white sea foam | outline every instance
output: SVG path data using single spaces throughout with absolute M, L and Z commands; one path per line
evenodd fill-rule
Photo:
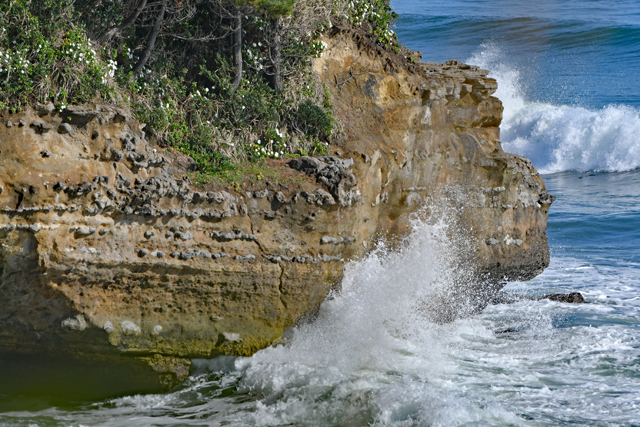
M 478 53 L 466 61 L 491 70 L 490 76 L 497 79 L 499 86 L 496 96 L 503 102 L 505 109 L 501 132 L 504 149 L 530 158 L 541 173 L 552 173 L 564 171 L 625 171 L 640 167 L 640 110 L 631 107 L 620 105 L 610 105 L 598 110 L 579 107 L 527 101 L 523 93 L 520 74 L 517 69 L 508 65 L 505 57 L 497 45 L 487 44 L 481 47 Z
M 451 368 L 451 363 L 443 356 L 442 337 L 448 328 L 431 323 L 434 313 L 428 309 L 427 299 L 441 295 L 452 282 L 460 283 L 461 273 L 453 268 L 455 255 L 444 224 L 428 225 L 421 223 L 415 230 L 410 241 L 401 251 L 388 252 L 382 247 L 363 260 L 348 266 L 340 295 L 325 302 L 313 323 L 296 328 L 287 345 L 267 349 L 250 358 L 238 359 L 235 368 L 243 375 L 238 387 L 240 392 L 254 393 L 265 397 L 257 406 L 251 418 L 254 425 L 448 425 L 474 420 L 466 403 L 461 401 L 454 412 L 445 398 L 447 388 L 433 387 L 432 381 L 441 382 L 440 375 Z M 488 334 L 481 326 L 475 333 Z

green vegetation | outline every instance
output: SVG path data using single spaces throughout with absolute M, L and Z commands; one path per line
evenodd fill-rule
M 202 176 L 239 174 L 248 162 L 260 163 L 261 159 L 325 152 L 335 135 L 336 125 L 328 92 L 310 73 L 310 59 L 322 55 L 325 47 L 318 38 L 336 16 L 362 29 L 379 45 L 397 51 L 399 45 L 389 24 L 396 17 L 385 0 L 2 0 L 0 4 L 0 109 L 17 111 L 30 104 L 52 102 L 61 113 L 68 104 L 107 103 L 130 109 L 138 120 L 146 124 L 145 131 L 161 144 L 173 147 L 194 158 Z
M 349 15 L 349 19 L 351 24 L 356 27 L 363 27 L 368 34 L 378 43 L 386 48 L 391 48 L 398 53 L 399 48 L 395 34 L 390 27 L 391 21 L 396 19 L 398 16 L 384 0 L 371 0 L 369 1 L 355 1 L 351 2 L 351 9 Z
M 276 186 L 283 185 L 287 186 L 300 184 L 304 179 L 300 174 L 295 172 L 288 168 L 274 167 L 275 164 L 283 165 L 274 160 L 266 159 L 259 159 L 255 160 L 242 160 L 234 164 L 232 168 L 222 169 L 213 174 L 202 171 L 192 174 L 191 179 L 196 186 L 202 186 L 205 184 L 209 184 L 223 188 L 229 186 L 238 190 L 241 189 L 260 188 L 267 182 Z

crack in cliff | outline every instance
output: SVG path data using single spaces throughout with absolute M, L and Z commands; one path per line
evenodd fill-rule
M 280 300 L 284 307 L 287 308 L 287 305 L 284 299 L 283 294 L 284 274 L 284 269 L 279 263 L 278 266 L 280 268 L 279 287 Z
M 15 191 L 17 195 L 18 198 L 15 209 L 19 209 L 23 201 L 24 197 L 24 193 L 21 191 Z
M 264 247 L 262 245 L 259 240 L 259 238 L 254 228 L 254 221 L 252 216 L 250 213 L 246 215 L 249 219 L 250 223 L 251 234 L 252 234 L 256 237 L 255 240 L 251 240 L 258 246 L 259 251 L 261 252 L 261 256 L 264 257 L 265 253 Z

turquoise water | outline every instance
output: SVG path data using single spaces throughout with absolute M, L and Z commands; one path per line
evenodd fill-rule
M 36 410 L 0 413 L 0 426 L 493 426 L 640 426 L 640 169 L 640 2 L 618 1 L 395 0 L 391 3 L 401 15 L 396 28 L 401 41 L 422 52 L 426 61 L 464 60 L 490 69 L 501 85 L 497 95 L 506 104 L 501 138 L 506 149 L 530 157 L 544 176 L 549 192 L 558 198 L 551 208 L 548 231 L 552 256 L 550 268 L 532 282 L 508 284 L 506 291 L 531 296 L 560 292 L 582 292 L 589 304 L 571 305 L 547 301 L 528 301 L 488 307 L 482 314 L 444 325 L 434 325 L 421 313 L 419 305 L 462 275 L 446 231 L 446 223 L 417 223 L 404 251 L 390 252 L 381 248 L 366 259 L 348 266 L 342 294 L 326 302 L 316 322 L 296 329 L 287 346 L 267 349 L 250 358 L 222 358 L 194 361 L 196 368 L 186 383 L 170 394 L 123 397 L 100 402 L 79 402 L 64 408 L 41 406 Z

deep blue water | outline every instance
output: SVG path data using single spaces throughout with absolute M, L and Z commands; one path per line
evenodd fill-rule
M 489 69 L 500 84 L 497 96 L 506 105 L 501 134 L 505 149 L 529 157 L 541 172 L 550 173 L 577 170 L 625 171 L 640 167 L 640 80 L 637 76 L 640 65 L 640 2 L 629 0 L 542 0 L 533 2 L 520 0 L 456 0 L 452 1 L 394 0 L 391 5 L 401 14 L 395 25 L 399 40 L 412 49 L 422 51 L 426 61 L 463 60 Z
M 401 41 L 410 48 L 424 52 L 425 60 L 441 62 L 451 59 L 466 60 L 478 52 L 482 45 L 494 44 L 503 52 L 503 65 L 519 70 L 522 78 L 523 94 L 528 100 L 596 108 L 611 104 L 640 106 L 640 80 L 634 76 L 640 64 L 640 2 L 633 0 L 466 0 L 393 0 L 391 4 L 401 16 L 396 23 L 396 31 Z
M 352 426 L 640 426 L 640 169 L 640 2 L 591 0 L 392 0 L 392 5 L 401 15 L 395 26 L 401 42 L 424 53 L 424 61 L 462 60 L 489 68 L 501 87 L 496 94 L 505 104 L 502 138 L 504 149 L 530 157 L 543 175 L 549 192 L 558 197 L 550 211 L 548 232 L 552 257 L 549 269 L 531 282 L 509 284 L 505 290 L 521 295 L 537 296 L 558 292 L 582 292 L 589 304 L 573 305 L 547 301 L 528 301 L 488 307 L 482 314 L 444 325 L 433 325 L 421 313 L 419 303 L 445 288 L 463 270 L 450 250 L 445 223 L 416 225 L 405 250 L 398 252 L 379 251 L 348 266 L 342 295 L 325 303 L 316 322 L 297 329 L 286 347 L 269 348 L 248 359 L 228 357 L 194 361 L 197 370 L 183 386 L 169 394 L 125 397 L 63 409 L 54 408 L 0 414 L 0 426 Z

